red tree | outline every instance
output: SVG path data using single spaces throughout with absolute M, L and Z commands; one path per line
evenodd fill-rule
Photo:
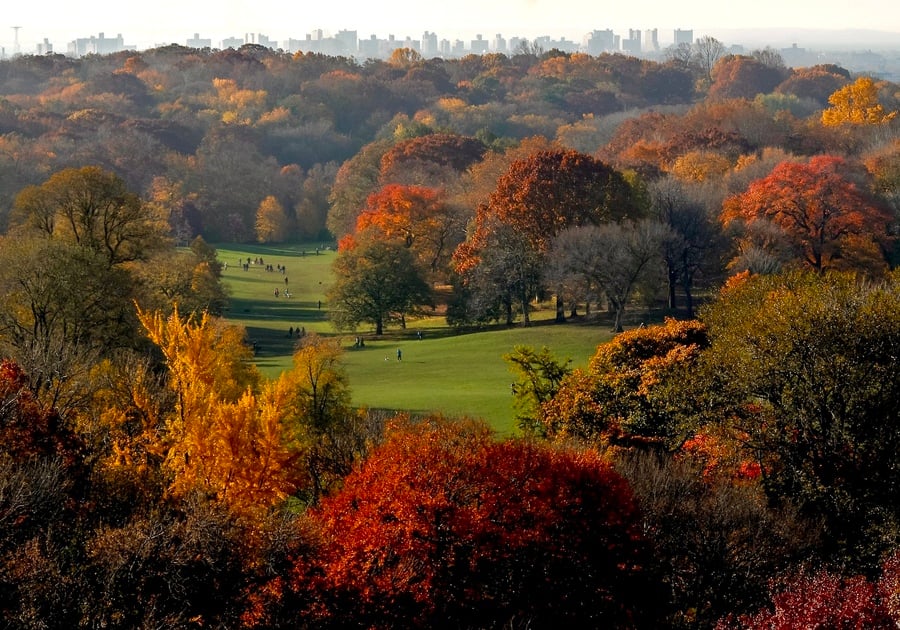
M 754 223 L 767 221 L 776 225 L 794 247 L 804 264 L 818 271 L 828 268 L 853 266 L 854 259 L 869 258 L 880 253 L 875 243 L 886 238 L 891 217 L 885 209 L 877 205 L 848 178 L 844 176 L 847 166 L 841 158 L 833 156 L 817 156 L 806 163 L 782 162 L 767 177 L 753 182 L 745 193 L 726 199 L 721 216 L 723 223 L 742 222 L 752 228 Z
M 318 514 L 325 535 L 324 583 L 336 599 L 331 607 L 333 619 L 353 619 L 355 624 L 391 627 L 417 625 L 430 626 L 491 627 L 513 622 L 530 622 L 540 627 L 550 622 L 615 627 L 635 624 L 639 610 L 654 607 L 646 575 L 636 507 L 628 484 L 594 453 L 559 450 L 519 441 L 497 442 L 481 424 L 436 421 L 407 426 L 392 433 L 359 470 L 348 477 L 343 490 L 323 504 Z
M 772 607 L 753 614 L 723 620 L 717 626 L 717 630 L 741 629 L 746 630 L 792 630 L 804 628 L 830 628 L 885 629 L 897 627 L 896 589 L 897 583 L 897 556 L 884 564 L 882 578 L 874 583 L 861 576 L 845 578 L 825 570 L 814 575 L 800 574 L 781 583 L 781 588 L 772 594 Z

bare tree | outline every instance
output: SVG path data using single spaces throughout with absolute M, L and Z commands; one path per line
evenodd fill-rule
M 725 55 L 725 48 L 724 44 L 715 38 L 710 36 L 705 36 L 697 39 L 693 47 L 693 60 L 701 70 L 710 85 L 712 82 L 711 72 L 717 61 Z

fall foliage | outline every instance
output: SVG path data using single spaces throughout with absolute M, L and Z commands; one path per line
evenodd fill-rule
M 786 162 L 780 164 L 766 177 L 751 184 L 746 192 L 726 200 L 721 219 L 726 224 L 736 220 L 744 222 L 751 230 L 755 225 L 770 222 L 780 231 L 794 249 L 801 263 L 817 271 L 854 265 L 855 260 L 872 259 L 877 268 L 883 266 L 877 242 L 886 238 L 890 215 L 845 175 L 846 163 L 837 156 L 817 156 L 805 164 Z

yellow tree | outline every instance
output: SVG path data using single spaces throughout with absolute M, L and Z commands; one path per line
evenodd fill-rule
M 883 107 L 878 100 L 878 87 L 870 77 L 860 77 L 856 81 L 837 90 L 828 99 L 831 107 L 822 112 L 822 123 L 826 126 L 839 126 L 844 124 L 861 125 L 873 125 L 888 122 L 897 116 L 897 111 L 886 113 Z
M 350 394 L 347 377 L 341 362 L 343 352 L 339 341 L 312 334 L 304 337 L 293 357 L 293 369 L 281 375 L 280 384 L 290 394 L 286 407 L 303 445 L 301 465 L 308 476 L 307 499 L 314 504 L 331 487 L 345 477 L 370 446 L 372 436 L 364 415 L 351 407 Z
M 256 223 L 257 240 L 262 243 L 278 243 L 287 240 L 290 229 L 290 219 L 282 205 L 274 196 L 268 195 L 260 204 L 257 210 Z
M 199 318 L 181 318 L 176 310 L 170 317 L 138 311 L 149 338 L 163 351 L 169 372 L 169 384 L 177 397 L 175 412 L 167 419 L 164 437 L 166 452 L 164 466 L 172 477 L 169 492 L 176 497 L 199 490 L 213 496 L 239 513 L 246 513 L 269 507 L 293 493 L 301 484 L 300 471 L 294 464 L 300 455 L 294 432 L 285 419 L 290 405 L 290 383 L 283 379 L 265 384 L 256 394 L 260 376 L 250 361 L 250 351 L 243 343 L 243 330 L 223 323 L 205 314 Z

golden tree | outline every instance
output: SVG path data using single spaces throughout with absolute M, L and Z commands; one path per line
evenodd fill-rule
M 256 216 L 256 228 L 257 240 L 262 243 L 276 243 L 283 242 L 288 239 L 290 228 L 290 219 L 281 203 L 274 196 L 268 195 L 259 205 Z
M 167 419 L 164 436 L 166 455 L 164 466 L 173 477 L 169 490 L 175 497 L 199 490 L 209 494 L 241 514 L 268 507 L 290 495 L 301 485 L 300 472 L 294 464 L 300 455 L 294 433 L 285 418 L 289 412 L 291 392 L 286 379 L 266 383 L 257 394 L 259 375 L 250 361 L 250 351 L 243 343 L 243 330 L 223 323 L 205 314 L 199 318 L 181 318 L 177 310 L 167 318 L 158 313 L 138 312 L 149 338 L 163 351 L 169 371 L 169 385 L 177 396 L 175 413 Z
M 826 126 L 839 126 L 844 124 L 861 125 L 872 125 L 888 122 L 897 116 L 897 111 L 885 112 L 884 107 L 878 102 L 878 86 L 870 77 L 860 77 L 856 81 L 837 90 L 828 99 L 831 107 L 822 112 L 822 123 Z

